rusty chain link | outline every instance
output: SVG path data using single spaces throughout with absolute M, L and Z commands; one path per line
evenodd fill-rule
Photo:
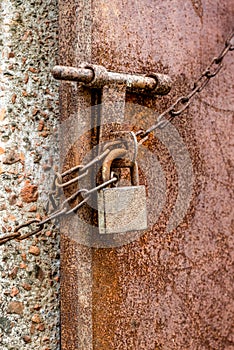
M 174 118 L 178 116 L 187 109 L 192 101 L 192 99 L 206 87 L 210 80 L 218 74 L 222 67 L 222 61 L 229 51 L 234 50 L 234 31 L 227 39 L 225 42 L 225 46 L 218 56 L 213 58 L 211 62 L 195 82 L 192 90 L 185 96 L 181 96 L 171 106 L 158 116 L 157 123 L 146 130 L 145 132 L 141 130 L 134 135 L 141 137 L 140 138 L 139 145 L 146 141 L 149 134 L 157 128 L 161 129 L 167 126 Z M 63 215 L 68 215 L 80 209 L 90 198 L 91 194 L 112 184 L 118 180 L 117 177 L 113 177 L 113 178 L 89 190 L 87 189 L 80 189 L 73 194 L 62 203 L 59 209 L 43 220 L 35 219 L 30 220 L 20 225 L 16 226 L 14 232 L 0 238 L 0 245 L 12 240 L 16 240 L 21 241 L 42 231 L 46 223 Z M 82 178 L 88 175 L 89 169 L 107 156 L 111 149 L 103 147 L 104 152 L 85 165 L 78 165 L 62 173 L 55 173 L 56 177 L 54 183 L 56 190 L 49 194 L 54 207 L 56 207 L 54 200 L 53 193 L 60 189 L 68 186 L 78 181 Z M 71 209 L 67 208 L 68 201 L 76 199 L 79 195 L 83 194 L 83 198 L 81 202 Z M 63 182 L 63 177 L 71 174 L 75 171 L 77 171 L 81 174 L 75 178 L 66 182 Z M 33 224 L 35 224 L 36 228 L 28 233 L 21 235 L 20 230 L 25 227 L 29 227 Z M 169 115 L 170 116 L 164 120 L 165 115 Z
M 69 215 L 75 212 L 83 206 L 90 198 L 91 194 L 112 184 L 118 180 L 116 177 L 115 177 L 91 189 L 80 189 L 74 193 L 68 198 L 64 200 L 59 209 L 54 212 L 46 218 L 42 220 L 38 219 L 32 219 L 26 222 L 15 227 L 15 229 L 13 233 L 4 236 L 0 238 L 0 245 L 4 244 L 9 241 L 17 239 L 15 240 L 21 241 L 38 233 L 41 232 L 44 227 L 44 225 L 52 220 L 64 215 Z M 109 154 L 110 150 L 107 148 L 98 156 L 85 165 L 79 165 L 69 169 L 61 174 L 57 172 L 55 173 L 56 177 L 54 182 L 55 186 L 59 189 L 62 187 L 67 187 L 75 182 L 78 182 L 82 177 L 87 175 L 90 168 L 101 160 Z M 83 193 L 83 198 L 81 202 L 71 209 L 68 208 L 67 205 L 70 201 L 76 198 Z M 84 173 L 71 180 L 64 183 L 62 182 L 64 177 L 71 174 L 77 170 Z M 23 235 L 20 232 L 21 228 L 29 227 L 33 224 L 35 224 L 35 229 Z
M 192 90 L 186 96 L 182 96 L 177 99 L 171 106 L 158 116 L 157 123 L 146 130 L 145 132 L 141 130 L 135 134 L 139 135 L 141 139 L 139 143 L 140 145 L 147 140 L 149 134 L 156 129 L 161 129 L 167 126 L 174 118 L 178 116 L 188 108 L 191 103 L 193 98 L 198 94 L 206 87 L 210 80 L 218 74 L 222 67 L 222 62 L 227 53 L 234 50 L 234 32 L 228 36 L 225 42 L 225 46 L 224 47 L 218 56 L 213 58 L 211 62 L 196 81 L 194 83 Z M 167 115 L 170 117 L 167 118 L 163 118 Z

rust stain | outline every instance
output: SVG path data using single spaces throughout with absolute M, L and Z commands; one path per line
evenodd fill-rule
M 203 5 L 201 0 L 191 0 L 192 5 L 196 14 L 198 15 L 202 22 L 203 16 Z

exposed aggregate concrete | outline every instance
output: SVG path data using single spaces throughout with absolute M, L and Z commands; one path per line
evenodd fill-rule
M 54 168 L 58 162 L 58 153 L 56 136 L 58 124 L 58 85 L 53 79 L 50 73 L 51 68 L 56 64 L 57 54 L 57 46 L 58 8 L 56 0 L 2 0 L 0 6 L 0 174 L 0 236 L 12 232 L 15 226 L 33 218 L 41 218 L 47 215 L 48 192 L 52 182 Z M 59 250 L 58 229 L 52 224 L 48 224 L 40 235 L 21 242 L 12 241 L 0 247 L 0 350 L 36 349 L 45 350 L 59 350 Z

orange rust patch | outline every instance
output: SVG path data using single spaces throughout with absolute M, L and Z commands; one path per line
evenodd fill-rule
M 3 121 L 5 117 L 6 111 L 6 109 L 4 108 L 0 110 L 0 121 Z
M 28 180 L 25 183 L 25 184 L 20 193 L 20 194 L 22 198 L 23 202 L 29 203 L 37 201 L 38 197 L 38 187 L 36 185 L 32 185 Z
M 21 151 L 19 156 L 21 161 L 25 161 L 25 154 L 22 152 Z

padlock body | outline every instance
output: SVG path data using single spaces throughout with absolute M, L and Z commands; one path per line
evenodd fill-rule
M 124 187 L 106 188 L 102 190 L 98 193 L 98 210 L 99 230 L 100 234 L 107 234 L 122 233 L 132 231 L 136 231 L 143 230 L 147 229 L 147 218 L 146 199 L 146 195 L 145 186 L 132 186 L 128 187 Z

